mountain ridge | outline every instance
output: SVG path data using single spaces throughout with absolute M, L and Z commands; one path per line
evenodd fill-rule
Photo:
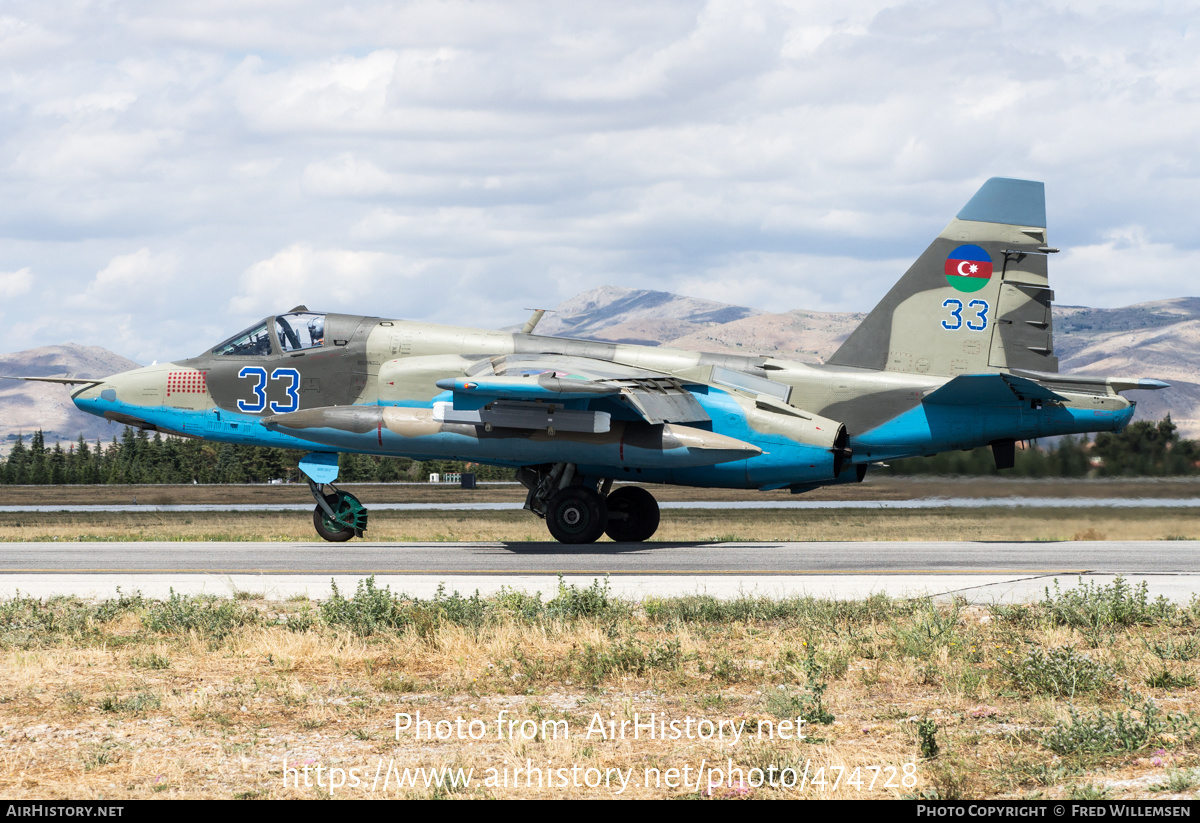
M 608 286 L 585 292 L 560 304 L 547 318 L 557 318 L 550 327 L 544 319 L 536 333 L 580 337 L 610 342 L 638 342 L 721 353 L 762 354 L 816 364 L 824 363 L 868 313 L 862 312 L 823 312 L 798 309 L 779 314 L 680 296 L 676 302 L 662 297 L 668 293 Z M 1135 420 L 1159 420 L 1169 413 L 1184 437 L 1200 439 L 1200 378 L 1192 364 L 1200 362 L 1200 297 L 1179 297 L 1108 309 L 1069 305 L 1053 306 L 1054 345 L 1062 373 L 1161 378 L 1172 385 L 1158 392 L 1136 391 L 1132 396 L 1138 403 Z M 709 320 L 718 309 L 739 317 L 724 323 Z M 572 321 L 581 304 L 586 306 L 586 324 Z M 611 312 L 605 301 L 624 310 Z M 639 305 L 639 295 L 654 295 Z M 603 316 L 607 324 L 595 320 Z
M 81 434 L 87 441 L 108 440 L 121 428 L 101 418 L 80 411 L 71 401 L 69 388 L 60 384 L 6 380 L 0 380 L 0 444 L 7 445 L 20 434 L 27 438 L 38 430 L 42 430 L 47 443 L 76 441 Z M 98 346 L 65 343 L 0 355 L 0 377 L 44 376 L 101 377 L 140 367 L 137 363 Z

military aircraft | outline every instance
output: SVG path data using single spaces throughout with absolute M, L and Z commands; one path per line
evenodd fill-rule
M 645 541 L 660 523 L 657 501 L 641 484 L 803 491 L 862 480 L 871 465 L 892 459 L 990 445 L 998 468 L 1013 466 L 1016 441 L 1054 435 L 1121 430 L 1135 410 L 1120 391 L 1166 387 L 1158 380 L 1060 375 L 1053 351 L 1050 283 L 1043 183 L 995 177 L 987 181 L 826 363 L 819 367 L 763 355 L 718 354 L 533 335 L 537 314 L 519 334 L 314 311 L 303 306 L 269 317 L 191 359 L 145 367 L 99 380 L 40 378 L 85 385 L 71 395 L 79 409 L 142 429 L 225 442 L 312 450 L 299 462 L 315 498 L 314 525 L 321 538 L 337 542 L 363 535 L 368 515 L 359 499 L 335 486 L 339 451 L 512 466 L 528 492 L 525 504 L 562 543 L 591 543 L 605 533 L 615 541 Z

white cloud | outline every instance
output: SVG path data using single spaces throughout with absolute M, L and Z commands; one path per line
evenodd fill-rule
M 1141 226 L 1128 226 L 1107 231 L 1103 242 L 1070 248 L 1051 259 L 1051 274 L 1059 303 L 1100 307 L 1116 307 L 1150 300 L 1162 295 L 1182 296 L 1195 294 L 1193 273 L 1200 270 L 1200 249 L 1182 249 L 1168 243 L 1153 242 Z
M 370 161 L 357 158 L 351 153 L 345 153 L 329 159 L 311 163 L 303 170 L 302 181 L 305 190 L 320 195 L 336 197 L 368 197 L 397 192 L 400 186 L 396 178 Z
M 396 115 L 388 107 L 388 91 L 396 72 L 398 56 L 395 52 L 384 50 L 359 58 L 341 56 L 273 72 L 261 72 L 263 61 L 256 57 L 248 57 L 229 77 L 242 115 L 254 129 L 270 132 L 301 130 L 339 131 L 376 130 L 394 124 Z
M 12 272 L 0 272 L 0 300 L 10 300 L 28 293 L 32 288 L 34 279 L 30 268 L 26 267 Z
M 8 66 L 18 61 L 27 61 L 65 44 L 69 39 L 36 21 L 26 20 L 7 15 L 0 18 L 0 57 Z
M 913 261 L 901 259 L 871 261 L 867 264 L 853 258 L 799 254 L 747 253 L 732 256 L 701 272 L 675 279 L 670 283 L 671 291 L 737 305 L 748 305 L 775 312 L 830 304 L 844 299 L 849 293 L 854 309 L 869 311 L 900 278 Z
M 234 164 L 231 171 L 235 176 L 247 178 L 262 178 L 270 175 L 278 169 L 282 162 L 282 158 L 275 157 L 271 158 L 250 160 Z
M 162 305 L 173 293 L 178 261 L 173 253 L 152 254 L 149 249 L 143 248 L 135 252 L 114 257 L 105 267 L 98 272 L 81 294 L 70 297 L 66 304 L 75 309 L 94 311 L 103 309 L 124 310 L 132 306 L 140 306 L 147 309 Z
M 65 117 L 77 117 L 104 113 L 125 111 L 136 101 L 137 95 L 129 91 L 87 93 L 71 98 L 58 98 L 50 100 L 36 107 L 35 111 L 36 115 L 57 115 Z
M 397 267 L 397 261 L 384 254 L 337 249 L 316 249 L 306 244 L 296 244 L 250 266 L 240 278 L 237 293 L 228 301 L 229 309 L 233 314 L 244 317 L 259 316 L 284 311 L 295 305 L 304 304 L 315 310 L 347 310 L 357 305 L 359 313 L 365 313 L 383 284 L 384 277 Z
M 84 128 L 79 130 L 59 132 L 44 142 L 29 145 L 18 156 L 13 166 L 14 171 L 31 178 L 52 179 L 64 182 L 87 182 L 123 177 L 143 169 L 150 159 L 163 147 L 163 143 L 177 137 L 176 133 L 166 130 L 129 132 Z
M 0 22 L 0 222 L 5 226 L 0 297 L 37 271 L 37 288 L 91 305 L 93 342 L 110 346 L 114 328 L 135 357 L 193 354 L 239 323 L 298 304 L 484 325 L 518 322 L 524 307 L 608 283 L 678 291 L 757 307 L 867 310 L 987 177 L 1003 174 L 1047 181 L 1051 242 L 1065 251 L 1050 262 L 1059 300 L 1109 305 L 1195 293 L 1188 278 L 1200 241 L 1197 201 L 1200 54 L 1191 7 L 1052 3 L 963 4 L 942 0 L 778 0 L 550 5 L 532 0 L 356 0 L 348 4 L 277 0 L 81 3 L 53 0 L 7 9 Z M 23 337 L 0 329 L 0 346 L 59 342 L 62 324 L 29 317 Z M 196 335 L 180 340 L 181 321 Z

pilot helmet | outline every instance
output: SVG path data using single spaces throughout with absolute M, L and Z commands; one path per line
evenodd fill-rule
M 324 335 L 324 316 L 317 316 L 310 321 L 308 325 L 310 336 L 313 341 L 323 341 Z

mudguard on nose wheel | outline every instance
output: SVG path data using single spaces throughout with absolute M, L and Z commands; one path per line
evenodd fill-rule
M 367 511 L 353 495 L 343 491 L 339 491 L 334 494 L 325 494 L 325 499 L 334 513 L 336 519 L 331 519 L 319 505 L 314 509 L 314 526 L 318 534 L 328 542 L 344 542 L 357 535 L 361 537 L 366 527 L 367 519 Z

